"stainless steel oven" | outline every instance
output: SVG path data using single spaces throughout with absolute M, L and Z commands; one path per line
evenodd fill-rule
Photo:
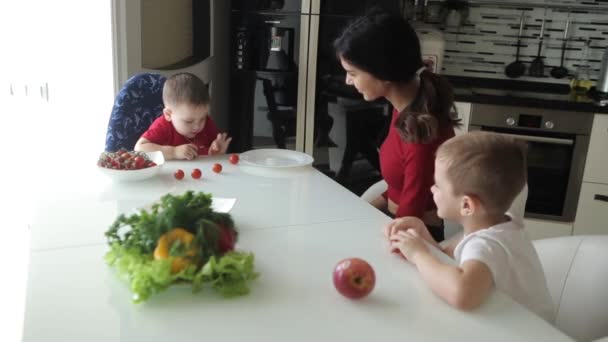
M 584 168 L 585 161 L 593 119 L 593 113 L 576 112 L 535 108 L 481 104 L 472 104 L 469 130 L 481 130 L 510 135 L 528 142 L 528 180 L 529 192 L 526 207 L 525 217 L 570 222 L 574 221 Z

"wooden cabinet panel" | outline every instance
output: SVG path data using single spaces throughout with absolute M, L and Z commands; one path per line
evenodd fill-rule
M 584 182 L 581 191 L 579 199 L 577 213 L 574 225 L 574 234 L 578 235 L 585 234 L 608 234 L 608 184 L 588 183 Z
M 608 115 L 604 114 L 596 114 L 594 120 L 587 157 L 583 181 L 608 184 Z

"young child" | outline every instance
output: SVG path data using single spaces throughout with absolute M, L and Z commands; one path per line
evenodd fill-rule
M 212 155 L 225 153 L 231 140 L 224 132 L 220 134 L 209 114 L 209 108 L 210 100 L 207 87 L 197 76 L 189 73 L 179 73 L 167 78 L 163 88 L 163 100 L 164 104 L 163 115 L 156 119 L 149 128 L 136 143 L 134 150 L 149 152 L 161 150 L 166 160 L 183 159 L 190 160 L 195 158 L 199 155 Z
M 385 229 L 385 233 L 390 240 L 390 249 L 401 254 L 416 266 L 424 280 L 436 294 L 451 305 L 462 310 L 471 310 L 482 304 L 493 288 L 499 289 L 530 310 L 548 321 L 552 321 L 553 307 L 546 281 L 537 253 L 524 231 L 522 221 L 515 218 L 507 211 L 515 198 L 526 185 L 526 146 L 512 138 L 489 132 L 472 132 L 451 139 L 442 144 L 437 151 L 434 174 L 435 182 L 431 189 L 439 217 L 459 223 L 464 227 L 464 234 L 440 246 L 434 241 L 422 221 L 414 217 L 406 217 L 392 221 Z M 457 266 L 445 264 L 429 253 L 425 241 L 437 247 L 456 260 Z

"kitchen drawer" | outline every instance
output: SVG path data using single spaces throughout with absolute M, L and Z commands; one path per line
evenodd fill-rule
M 454 129 L 456 134 L 461 134 L 467 132 L 468 132 L 468 127 L 471 109 L 471 103 L 461 102 L 455 102 L 454 104 L 456 108 L 457 112 L 457 117 L 462 120 L 461 121 L 461 126 L 462 127 Z
M 595 114 L 588 152 L 587 154 L 586 163 L 583 181 L 608 184 L 608 131 L 608 115 L 604 114 Z
M 572 223 L 551 221 L 534 219 L 524 219 L 524 226 L 529 238 L 532 240 L 534 240 L 557 237 L 566 236 L 572 235 Z
M 608 234 L 608 185 L 593 183 L 589 183 L 583 182 L 578 203 L 577 213 L 574 228 L 574 234 L 578 235 L 583 234 Z

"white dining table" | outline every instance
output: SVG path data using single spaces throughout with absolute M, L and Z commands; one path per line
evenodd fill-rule
M 388 250 L 388 245 L 381 228 L 391 219 L 312 167 L 301 167 L 278 171 L 228 163 L 226 155 L 187 161 L 170 161 L 163 165 L 159 176 L 138 182 L 118 183 L 109 180 L 93 166 L 79 169 L 79 177 L 58 177 L 37 182 L 35 199 L 31 201 L 29 227 L 31 235 L 23 336 L 23 342 L 44 341 L 301 341 L 368 341 L 376 339 L 411 341 L 449 340 L 536 341 L 572 341 L 568 336 L 496 290 L 481 307 L 471 312 L 457 311 L 434 295 L 411 264 Z M 215 197 L 236 199 L 230 212 L 240 233 L 236 249 L 255 253 L 255 269 L 261 276 L 252 282 L 249 295 L 226 299 L 209 290 L 194 294 L 188 286 L 176 285 L 140 304 L 133 304 L 128 286 L 104 260 L 103 256 L 108 249 L 104 233 L 118 214 L 131 213 L 170 192 L 178 194 L 188 190 L 209 192 Z M 332 285 L 332 272 L 339 260 L 355 256 L 368 261 L 376 271 L 376 287 L 369 296 L 360 300 L 351 300 L 341 296 Z M 203 179 L 195 180 L 188 175 L 195 166 L 203 171 Z M 186 176 L 181 182 L 172 176 L 176 169 L 184 169 Z M 211 164 L 221 162 L 224 170 L 218 174 L 211 172 Z M 448 262 L 449 257 L 433 251 Z

